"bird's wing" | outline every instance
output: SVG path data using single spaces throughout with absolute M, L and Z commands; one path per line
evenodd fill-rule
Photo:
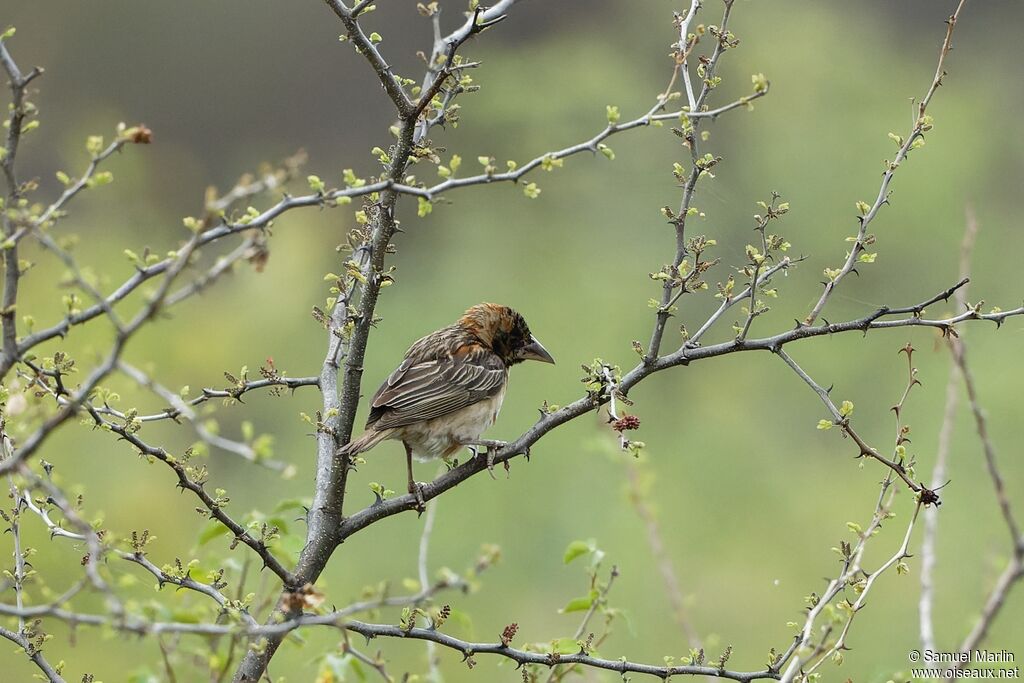
M 371 411 L 367 426 L 379 430 L 400 427 L 449 414 L 495 395 L 501 390 L 506 378 L 506 367 L 499 357 L 490 350 L 475 346 L 462 348 L 454 356 L 417 362 L 406 360 L 388 379 L 373 397 Z

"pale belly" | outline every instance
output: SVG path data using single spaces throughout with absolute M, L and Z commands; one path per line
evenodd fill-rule
M 448 415 L 403 427 L 391 437 L 405 441 L 412 449 L 414 457 L 421 461 L 443 457 L 447 458 L 460 450 L 463 444 L 480 439 L 482 434 L 494 424 L 502 405 L 504 394 L 504 387 L 500 392 L 492 398 L 474 404 Z

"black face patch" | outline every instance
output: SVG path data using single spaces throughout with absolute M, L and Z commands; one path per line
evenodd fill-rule
M 507 366 L 523 361 L 518 353 L 531 342 L 532 335 L 524 318 L 517 312 L 511 309 L 506 309 L 506 316 L 493 338 L 492 343 L 492 348 L 496 354 L 500 356 Z

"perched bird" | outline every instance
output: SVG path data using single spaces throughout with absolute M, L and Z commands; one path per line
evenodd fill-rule
M 554 359 L 532 334 L 524 318 L 511 308 L 493 303 L 483 303 L 472 307 L 455 323 L 421 338 L 410 347 L 401 363 L 374 394 L 364 434 L 340 449 L 341 454 L 353 455 L 367 451 L 388 438 L 403 441 L 407 457 L 409 492 L 416 494 L 422 507 L 422 496 L 413 476 L 412 459 L 448 458 L 463 447 L 487 446 L 489 469 L 493 464 L 493 448 L 502 446 L 501 442 L 481 440 L 481 436 L 496 420 L 506 391 L 510 366 L 525 360 L 536 360 L 554 364 Z

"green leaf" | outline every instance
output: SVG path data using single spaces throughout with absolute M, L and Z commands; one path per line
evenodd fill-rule
M 596 596 L 595 596 L 593 592 L 589 595 L 572 599 L 560 611 L 560 613 L 564 614 L 589 610 L 592 605 Z
M 563 563 L 568 564 L 577 558 L 593 551 L 593 544 L 579 540 L 575 540 L 568 545 L 563 556 Z
M 580 646 L 577 640 L 573 638 L 560 638 L 551 641 L 551 652 L 559 654 L 575 654 L 580 650 Z
M 108 171 L 101 171 L 94 174 L 92 178 L 87 183 L 89 188 L 100 187 L 109 184 L 113 181 L 113 174 Z
M 418 203 L 417 215 L 422 218 L 431 213 L 432 211 L 433 205 L 431 201 L 423 197 L 417 197 Z
M 87 136 L 86 149 L 89 154 L 94 157 L 98 155 L 102 152 L 104 145 L 104 140 L 102 136 L 94 135 Z
M 210 520 L 200 533 L 198 539 L 198 545 L 202 546 L 219 537 L 230 534 L 230 530 L 218 520 Z
M 306 502 L 300 499 L 294 498 L 292 499 L 284 499 L 277 503 L 273 509 L 272 514 L 276 514 L 291 510 L 303 510 L 307 507 Z

